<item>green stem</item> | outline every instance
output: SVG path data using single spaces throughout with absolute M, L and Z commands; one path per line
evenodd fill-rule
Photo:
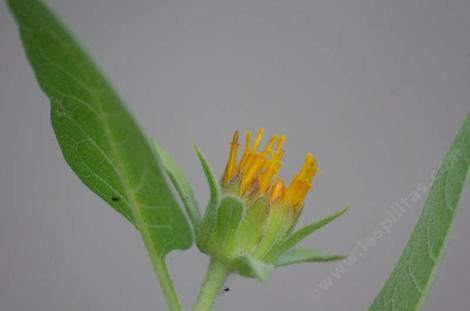
M 212 259 L 210 263 L 209 268 L 199 294 L 197 302 L 193 310 L 196 311 L 210 311 L 225 281 L 229 275 L 230 271 L 225 265 L 214 259 Z
M 182 305 L 177 294 L 171 278 L 168 271 L 165 260 L 158 257 L 155 258 L 151 258 L 154 269 L 158 277 L 161 287 L 166 299 L 166 301 L 170 311 L 182 311 L 184 310 Z
M 170 311 L 185 311 L 180 301 L 168 270 L 165 260 L 165 258 L 161 256 L 155 247 L 149 232 L 144 224 L 139 211 L 134 215 L 135 218 L 137 227 L 138 227 L 152 263 L 155 272 L 157 276 L 166 300 L 168 306 Z

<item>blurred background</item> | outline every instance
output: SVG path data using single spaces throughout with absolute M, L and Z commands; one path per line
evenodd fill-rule
M 149 135 L 154 135 L 179 161 L 192 182 L 202 208 L 207 203 L 208 187 L 191 145 L 197 142 L 219 174 L 223 172 L 232 131 L 266 127 L 268 133 L 281 132 L 288 136 L 283 176 L 289 178 L 299 169 L 306 151 L 314 151 L 324 174 L 315 180 L 315 189 L 306 202 L 302 225 L 351 204 L 349 213 L 305 241 L 304 245 L 332 252 L 354 255 L 356 259 L 348 262 L 298 265 L 276 270 L 265 284 L 235 276 L 228 281 L 230 292 L 221 294 L 215 310 L 366 310 L 390 272 L 408 238 L 423 205 L 424 196 L 407 208 L 407 213 L 394 222 L 390 230 L 365 251 L 358 245 L 386 220 L 389 208 L 408 197 L 421 185 L 430 183 L 432 173 L 438 166 L 470 108 L 470 2 L 466 0 L 430 0 L 270 1 L 260 0 L 220 1 L 90 0 L 53 0 L 47 2 L 65 21 L 97 61 Z M 6 311 L 161 310 L 167 309 L 142 242 L 134 228 L 82 184 L 64 162 L 50 124 L 48 99 L 41 93 L 22 49 L 16 27 L 4 1 L 0 2 L 0 309 Z M 444 257 L 423 311 L 467 310 L 469 305 L 470 197 L 467 188 Z M 171 270 L 186 307 L 193 303 L 209 260 L 194 248 L 184 254 L 175 251 L 169 258 Z

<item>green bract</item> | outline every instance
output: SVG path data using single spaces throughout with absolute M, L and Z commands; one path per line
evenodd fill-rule
M 322 219 L 291 234 L 290 233 L 294 224 L 293 219 L 287 215 L 286 210 L 283 206 L 270 207 L 264 197 L 254 202 L 244 202 L 239 198 L 229 194 L 222 197 L 216 207 L 207 207 L 212 211 L 205 216 L 197 236 L 197 244 L 201 251 L 205 253 L 226 265 L 229 269 L 247 277 L 256 277 L 264 281 L 274 266 L 283 266 L 295 263 L 311 261 L 328 261 L 345 259 L 342 255 L 326 255 L 313 250 L 296 249 L 293 253 L 291 248 L 308 235 L 332 221 L 345 212 L 346 208 L 337 213 Z M 262 273 L 253 265 L 263 265 Z M 305 236 L 302 232 L 308 232 Z M 307 230 L 311 228 L 315 230 Z

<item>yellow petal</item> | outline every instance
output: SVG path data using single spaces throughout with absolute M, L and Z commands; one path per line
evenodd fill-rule
M 235 131 L 233 135 L 233 139 L 232 139 L 229 157 L 226 167 L 224 175 L 224 185 L 227 185 L 230 181 L 235 175 L 237 168 L 237 158 L 239 145 L 238 141 L 239 137 L 239 132 Z

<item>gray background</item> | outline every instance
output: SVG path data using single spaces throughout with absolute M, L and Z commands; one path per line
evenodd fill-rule
M 306 223 L 349 204 L 353 207 L 347 215 L 306 241 L 306 245 L 341 253 L 358 252 L 357 240 L 365 238 L 386 217 L 386 208 L 407 195 L 422 182 L 429 182 L 431 173 L 438 165 L 470 107 L 470 0 L 428 1 L 326 0 L 256 1 L 55 0 L 48 1 L 89 49 L 148 133 L 157 135 L 160 141 L 181 163 L 193 183 L 202 206 L 206 204 L 208 189 L 191 144 L 197 142 L 219 173 L 223 171 L 231 130 L 264 127 L 270 132 L 285 132 L 288 137 L 283 175 L 288 178 L 300 165 L 307 150 L 314 150 L 324 174 L 317 179 L 315 193 L 308 198 L 302 222 Z M 2 0 L 0 9 L 0 311 L 165 310 L 165 304 L 139 236 L 127 222 L 80 183 L 63 160 L 50 125 L 48 101 L 38 88 L 19 41 L 16 27 Z M 231 292 L 221 296 L 215 310 L 366 310 L 395 263 L 412 229 L 423 203 L 423 198 L 393 226 L 392 233 L 383 237 L 329 288 L 318 295 L 318 284 L 338 268 L 336 263 L 301 265 L 277 270 L 265 285 L 235 276 L 229 282 Z M 467 191 L 450 237 L 450 242 L 424 310 L 468 310 L 470 279 L 469 257 L 470 253 L 470 198 Z M 194 249 L 184 254 L 175 251 L 169 258 L 175 282 L 187 306 L 193 302 L 207 265 L 207 258 Z

